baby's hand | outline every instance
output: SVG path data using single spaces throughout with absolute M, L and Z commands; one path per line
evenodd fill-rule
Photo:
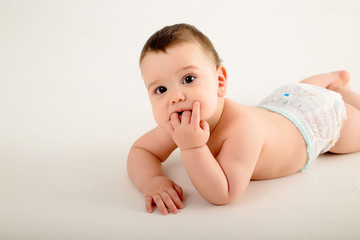
M 200 120 L 200 102 L 194 102 L 192 113 L 188 111 L 183 112 L 181 119 L 181 122 L 176 112 L 171 115 L 171 120 L 168 122 L 167 129 L 170 133 L 173 139 L 177 145 L 181 150 L 185 150 L 200 147 L 206 145 L 210 135 L 209 125 L 206 121 Z
M 168 214 L 167 207 L 174 214 L 178 213 L 178 209 L 182 209 L 183 207 L 182 200 L 183 202 L 183 192 L 180 186 L 179 186 L 169 179 L 163 176 L 158 176 L 152 178 L 146 185 L 143 190 L 143 194 L 146 200 L 146 209 L 150 214 L 153 210 L 152 206 L 154 202 L 160 210 L 163 215 Z

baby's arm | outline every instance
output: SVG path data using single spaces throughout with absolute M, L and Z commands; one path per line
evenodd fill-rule
M 152 212 L 152 204 L 155 203 L 163 214 L 167 214 L 167 207 L 174 213 L 177 213 L 177 210 L 183 207 L 182 203 L 183 197 L 181 188 L 172 181 L 163 175 L 161 164 L 166 160 L 171 153 L 176 147 L 176 146 L 170 136 L 164 128 L 157 127 L 144 135 L 135 142 L 129 152 L 127 167 L 130 178 L 136 186 L 143 194 L 146 200 L 146 208 L 148 212 Z
M 186 150 L 181 152 L 183 162 L 194 185 L 202 196 L 210 202 L 214 204 L 225 204 L 236 198 L 238 196 L 246 189 L 250 180 L 260 153 L 262 140 L 257 135 L 244 132 L 243 137 L 232 136 L 227 139 L 222 145 L 221 151 L 215 159 L 206 145 L 200 148 Z
M 176 118 L 172 119 L 171 124 L 172 128 L 168 127 L 174 140 L 181 150 L 182 160 L 192 182 L 198 191 L 205 199 L 214 204 L 224 204 L 229 202 L 245 190 L 250 180 L 260 153 L 263 141 L 263 134 L 257 132 L 256 128 L 251 128 L 252 123 L 251 119 L 244 119 L 236 128 L 232 128 L 231 134 L 224 141 L 220 152 L 216 158 L 212 154 L 206 144 L 203 140 L 206 135 L 205 131 L 209 131 L 204 123 L 201 124 L 199 115 L 200 111 L 200 105 L 194 106 L 191 117 L 187 114 L 183 113 L 181 123 L 178 122 Z M 185 134 L 181 134 L 186 128 L 190 130 Z

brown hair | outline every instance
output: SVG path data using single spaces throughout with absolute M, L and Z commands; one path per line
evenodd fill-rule
M 165 52 L 168 48 L 181 43 L 194 41 L 199 43 L 203 48 L 207 52 L 212 56 L 217 68 L 221 65 L 221 60 L 218 55 L 218 54 L 213 45 L 207 36 L 206 36 L 195 27 L 191 25 L 187 24 L 174 24 L 176 25 L 167 26 L 161 29 L 156 32 L 148 39 L 143 48 L 140 57 L 140 63 L 147 53 L 151 51 L 161 51 Z

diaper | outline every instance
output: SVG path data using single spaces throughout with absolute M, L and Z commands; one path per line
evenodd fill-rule
M 305 166 L 302 170 L 305 170 L 310 164 L 314 160 L 321 154 L 327 152 L 334 146 L 340 135 L 340 130 L 342 125 L 342 121 L 346 118 L 346 112 L 345 105 L 340 94 L 321 87 L 303 83 L 296 83 L 283 86 L 277 89 L 269 96 L 262 101 L 258 106 L 280 114 L 287 118 L 295 125 L 302 135 L 307 145 L 307 150 L 308 160 Z

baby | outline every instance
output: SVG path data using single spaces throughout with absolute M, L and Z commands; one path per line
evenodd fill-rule
M 261 180 L 286 176 L 304 169 L 320 154 L 328 151 L 334 153 L 347 153 L 360 151 L 360 96 L 349 89 L 349 74 L 345 71 L 341 71 L 317 75 L 306 79 L 298 83 L 286 85 L 276 90 L 256 107 L 242 105 L 225 98 L 227 83 L 227 72 L 209 39 L 193 26 L 184 23 L 165 27 L 151 36 L 143 48 L 140 59 L 140 66 L 152 107 L 154 117 L 158 125 L 137 140 L 130 149 L 127 168 L 130 178 L 144 196 L 147 211 L 152 213 L 154 203 L 164 215 L 170 211 L 176 214 L 183 206 L 183 191 L 179 186 L 163 174 L 161 165 L 176 148 L 181 149 L 181 158 L 192 183 L 200 194 L 210 203 L 218 205 L 225 204 L 233 200 L 243 193 L 251 180 Z

